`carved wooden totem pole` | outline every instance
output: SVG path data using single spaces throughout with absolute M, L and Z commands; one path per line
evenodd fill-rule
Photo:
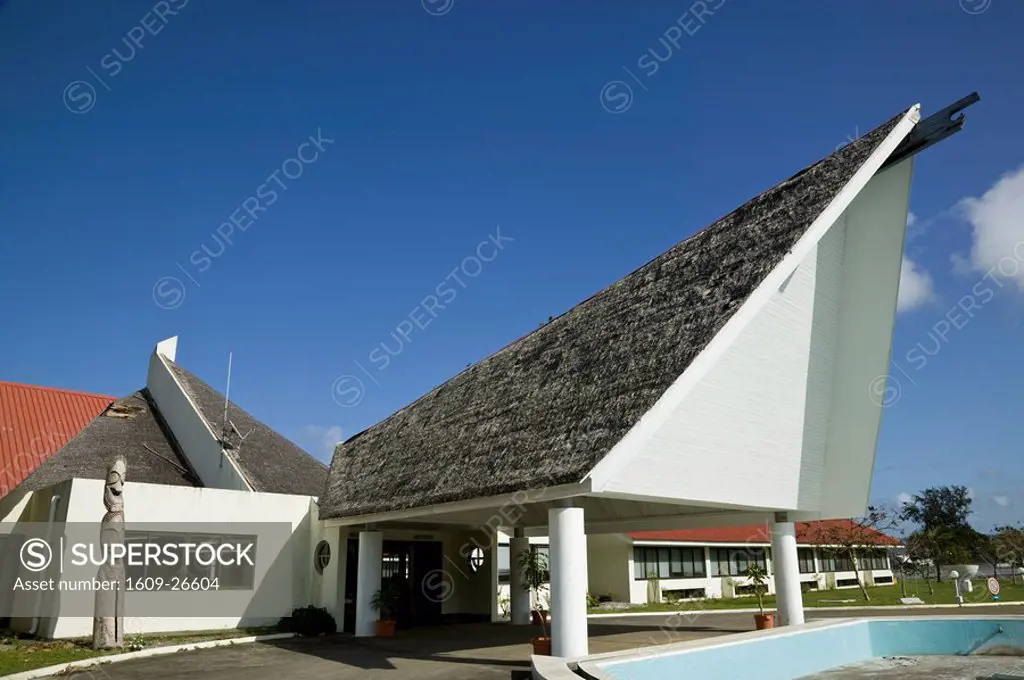
M 109 590 L 101 589 L 96 591 L 93 636 L 93 648 L 98 649 L 120 648 L 124 643 L 123 619 L 125 591 L 125 566 L 121 557 L 114 558 L 111 554 L 111 546 L 124 544 L 124 524 L 123 491 L 126 469 L 125 460 L 119 457 L 107 472 L 104 489 L 103 501 L 107 511 L 102 520 L 100 531 L 100 541 L 105 557 L 104 564 L 98 568 L 97 580 L 101 582 L 117 582 L 117 588 Z

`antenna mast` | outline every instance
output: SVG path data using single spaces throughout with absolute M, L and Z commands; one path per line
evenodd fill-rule
M 231 377 L 232 359 L 232 352 L 229 352 L 228 368 L 227 375 L 227 383 L 225 391 L 225 396 L 224 411 L 222 429 L 222 435 L 226 436 L 228 432 L 228 416 L 229 398 Z

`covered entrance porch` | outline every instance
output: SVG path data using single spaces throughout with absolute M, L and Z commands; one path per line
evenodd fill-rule
M 343 584 L 339 591 L 345 596 L 336 603 L 325 603 L 356 637 L 373 637 L 379 613 L 370 605 L 374 592 L 387 583 L 399 583 L 405 602 L 397 617 L 403 628 L 442 624 L 505 620 L 498 606 L 498 531 L 511 535 L 511 626 L 522 629 L 527 638 L 541 634 L 539 628 L 531 627 L 531 599 L 517 567 L 519 554 L 529 549 L 529 536 L 549 536 L 550 584 L 542 603 L 549 612 L 553 655 L 577 658 L 593 652 L 588 641 L 592 634 L 587 617 L 587 593 L 599 589 L 601 563 L 588 548 L 587 534 L 621 533 L 640 529 L 772 523 L 773 566 L 778 584 L 780 625 L 803 623 L 795 537 L 789 515 L 762 508 L 731 508 L 712 505 L 685 505 L 602 497 L 581 484 L 531 489 L 505 496 L 435 506 L 427 516 L 412 510 L 378 514 L 372 518 L 350 518 L 325 520 L 325 534 L 346 546 Z M 672 639 L 689 624 L 679 619 L 654 626 Z M 589 574 L 589 562 L 596 562 L 597 573 Z M 654 635 L 648 644 L 663 644 Z

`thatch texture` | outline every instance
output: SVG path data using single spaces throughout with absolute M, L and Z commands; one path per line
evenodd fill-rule
M 323 491 L 327 475 L 327 467 L 290 441 L 240 408 L 233 402 L 229 402 L 228 418 L 245 438 L 244 443 L 234 432 L 223 433 L 224 396 L 195 375 L 173 362 L 168 362 L 175 375 L 198 406 L 201 413 L 214 432 L 221 437 L 227 451 L 256 491 L 265 492 L 317 496 Z
M 111 464 L 120 456 L 126 460 L 128 483 L 137 482 L 182 486 L 202 486 L 159 416 L 146 389 L 114 402 L 62 448 L 47 459 L 17 489 L 29 491 L 38 490 L 73 478 L 104 479 Z
M 580 481 L 658 400 L 818 217 L 901 118 L 902 114 L 759 196 L 547 324 L 464 371 L 410 405 L 337 447 L 326 491 L 321 500 L 321 517 L 331 518 L 410 508 Z

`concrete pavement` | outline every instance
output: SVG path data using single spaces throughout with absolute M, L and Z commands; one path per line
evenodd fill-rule
M 513 669 L 529 669 L 530 638 L 538 633 L 534 627 L 515 627 L 505 624 L 466 624 L 402 631 L 394 638 L 354 638 L 346 636 L 318 639 L 292 639 L 181 653 L 106 665 L 63 676 L 85 680 L 252 680 L 259 678 L 284 678 L 299 680 L 412 679 L 479 680 L 509 678 Z M 594 654 L 749 631 L 755 628 L 752 614 L 716 611 L 697 615 L 625 616 L 590 620 L 590 652 Z M 878 609 L 831 611 L 820 609 L 807 611 L 808 620 L 865 616 L 950 615 L 1024 615 L 1024 604 L 966 610 L 922 608 L 910 610 Z

